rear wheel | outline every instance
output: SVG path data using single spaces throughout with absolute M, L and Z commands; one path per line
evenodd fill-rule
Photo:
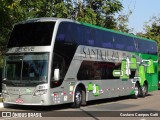
M 144 84 L 141 88 L 141 94 L 139 94 L 143 97 L 145 97 L 148 93 L 148 87 L 146 83 L 144 83 Z
M 141 89 L 140 90 L 140 86 L 137 82 L 135 85 L 133 98 L 137 99 L 139 97 Z

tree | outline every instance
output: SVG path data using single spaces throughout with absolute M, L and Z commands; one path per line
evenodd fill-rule
M 157 41 L 159 48 L 160 46 L 160 16 L 153 16 L 149 21 L 145 23 L 144 27 L 145 33 L 138 33 L 136 34 L 142 37 L 145 37 L 149 39 L 151 39 Z
M 129 18 L 132 13 L 132 12 L 130 9 L 128 13 L 122 13 L 118 15 L 116 23 L 117 24 L 116 29 L 117 30 L 121 31 L 122 32 L 128 33 L 132 32 L 133 29 L 129 29 L 128 26 Z
M 113 29 L 116 28 L 116 19 L 114 17 L 115 13 L 116 13 L 122 10 L 123 8 L 123 7 L 119 0 L 106 0 L 108 1 L 104 0 L 86 0 L 86 4 L 87 8 L 89 8 L 94 12 L 95 16 L 94 15 L 95 19 L 95 23 L 97 24 L 94 24 L 100 26 Z
M 0 67 L 2 66 L 3 62 L 2 63 L 2 58 L 7 41 L 9 39 L 10 33 L 14 24 L 23 20 L 30 19 L 28 18 L 43 17 L 52 16 L 53 7 L 53 2 L 49 0 L 34 1 L 32 0 L 1 0 L 0 5 L 0 14 L 4 17 L 0 17 L 0 52 Z M 57 3 L 58 5 L 58 2 Z
M 1 58 L 4 51 L 4 47 L 6 44 L 13 26 L 16 23 L 27 19 L 41 17 L 55 17 L 68 18 L 80 21 L 81 22 L 85 22 L 104 27 L 109 28 L 116 28 L 116 20 L 114 17 L 115 13 L 116 13 L 124 8 L 119 0 L 67 0 L 42 0 L 38 1 L 28 0 L 1 0 L 0 5 L 0 14 L 4 17 L 0 17 L 0 68 L 2 64 L 1 59 Z
M 140 37 L 145 37 L 149 39 L 151 39 L 157 41 L 158 46 L 159 47 L 157 48 L 160 48 L 160 20 L 160 16 L 153 16 L 149 21 L 145 23 L 144 27 L 145 33 L 139 33 L 136 35 L 142 36 Z M 160 57 L 160 49 L 159 49 L 158 49 L 158 54 Z M 159 70 L 159 77 L 160 75 L 160 68 Z M 159 56 L 159 60 L 160 62 L 160 58 Z
M 159 44 L 160 40 L 160 16 L 153 16 L 149 21 L 145 23 L 144 29 L 146 33 L 144 34 L 143 35 L 148 38 L 151 39 L 156 40 Z

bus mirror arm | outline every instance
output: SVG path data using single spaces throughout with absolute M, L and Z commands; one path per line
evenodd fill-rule
M 3 78 L 2 81 L 2 83 L 6 84 L 7 80 L 7 78 Z
M 55 70 L 54 68 L 54 81 L 59 81 L 60 79 L 60 71 L 57 67 Z
M 3 78 L 3 81 L 6 81 L 7 79 L 8 78 Z

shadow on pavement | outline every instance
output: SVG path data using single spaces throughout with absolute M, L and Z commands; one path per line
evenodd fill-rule
M 20 110 L 21 112 L 21 110 L 30 111 L 53 111 L 65 109 L 66 110 L 71 108 L 70 105 L 71 104 L 61 104 L 63 105 L 59 105 L 43 106 L 34 106 L 18 105 L 13 105 L 7 106 L 7 108 L 12 109 Z M 128 99 L 134 99 L 130 96 L 124 96 L 122 97 L 110 98 L 98 100 L 91 101 L 87 102 L 87 106 L 98 105 L 96 104 L 100 105 L 106 103 L 110 103 L 114 102 L 121 101 Z M 146 97 L 152 96 L 152 94 L 148 94 Z

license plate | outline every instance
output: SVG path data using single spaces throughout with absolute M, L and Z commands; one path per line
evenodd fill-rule
M 16 103 L 23 103 L 23 100 L 19 98 L 17 100 L 16 98 Z

